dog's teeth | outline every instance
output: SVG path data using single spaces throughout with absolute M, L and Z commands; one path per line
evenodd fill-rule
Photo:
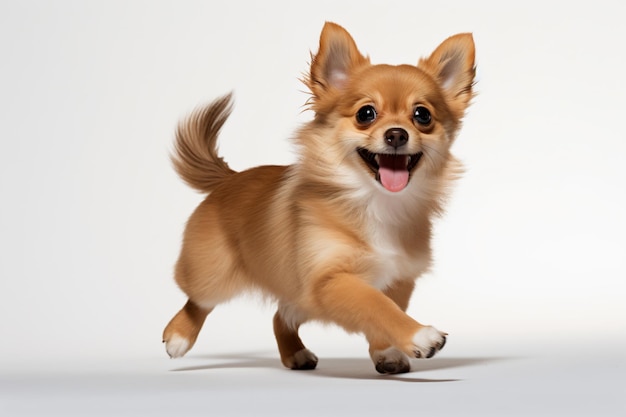
M 377 153 L 374 157 L 374 158 L 377 164 L 378 162 L 379 164 L 379 160 L 380 158 L 378 154 Z

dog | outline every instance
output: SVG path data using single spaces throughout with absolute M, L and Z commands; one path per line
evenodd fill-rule
M 233 108 L 229 94 L 194 112 L 178 126 L 172 159 L 175 170 L 188 185 L 208 195 L 188 219 L 174 278 L 189 300 L 167 325 L 162 336 L 171 358 L 182 357 L 194 344 L 206 317 L 216 306 L 250 290 L 258 290 L 278 303 L 272 323 L 283 366 L 297 370 L 315 369 L 319 359 L 305 347 L 297 332 L 301 324 L 311 320 L 337 324 L 347 331 L 363 334 L 369 343 L 369 353 L 377 371 L 386 375 L 409 372 L 412 358 L 431 358 L 446 344 L 446 333 L 418 322 L 405 313 L 417 278 L 431 266 L 431 234 L 433 219 L 442 213 L 442 205 L 451 182 L 462 173 L 462 165 L 449 153 L 473 94 L 475 71 L 475 49 L 472 34 L 456 34 L 440 44 L 429 57 L 420 59 L 417 65 L 372 65 L 369 58 L 361 54 L 350 34 L 343 27 L 327 21 L 321 33 L 318 52 L 311 56 L 310 72 L 302 79 L 312 94 L 306 104 L 315 116 L 295 133 L 298 161 L 290 166 L 261 166 L 235 173 L 217 153 L 216 144 L 220 130 Z

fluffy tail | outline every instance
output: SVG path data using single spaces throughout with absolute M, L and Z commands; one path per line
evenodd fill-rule
M 190 186 L 204 193 L 208 193 L 225 178 L 235 173 L 222 158 L 218 156 L 216 143 L 219 132 L 232 110 L 231 93 L 214 101 L 206 107 L 198 109 L 185 120 L 179 124 L 176 134 L 175 147 L 171 157 L 174 168 L 181 178 Z

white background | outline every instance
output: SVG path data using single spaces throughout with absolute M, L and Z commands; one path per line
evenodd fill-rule
M 190 359 L 171 365 L 160 342 L 162 328 L 185 301 L 171 277 L 185 220 L 202 197 L 182 184 L 167 160 L 177 122 L 194 108 L 232 90 L 236 98 L 235 110 L 222 132 L 220 150 L 235 170 L 262 164 L 288 164 L 296 159 L 289 139 L 292 131 L 312 116 L 301 109 L 308 96 L 298 79 L 305 73 L 325 19 L 342 24 L 374 63 L 415 63 L 453 33 L 473 32 L 477 48 L 478 92 L 454 149 L 468 171 L 457 183 L 445 217 L 437 223 L 435 244 L 436 268 L 419 282 L 409 313 L 451 334 L 442 360 L 486 352 L 497 357 L 532 352 L 551 352 L 555 357 L 580 352 L 583 357 L 618 357 L 610 372 L 623 372 L 626 341 L 626 215 L 626 137 L 624 130 L 626 7 L 622 2 L 408 2 L 362 2 L 120 1 L 15 1 L 0 3 L 0 369 L 7 375 L 84 371 L 148 359 L 144 366 L 166 379 L 173 369 L 220 360 L 206 355 L 263 353 L 251 372 L 275 374 L 293 388 L 292 373 L 280 373 L 271 328 L 272 305 L 252 298 L 235 301 L 211 314 Z M 305 342 L 321 357 L 367 358 L 363 339 L 332 327 L 309 325 L 302 329 Z M 180 377 L 191 391 L 203 375 L 191 372 Z M 373 373 L 367 359 L 347 371 Z M 618 397 L 609 397 L 607 413 L 617 412 Z M 339 372 L 318 380 L 328 385 Z M 221 370 L 237 384 L 237 373 Z M 28 399 L 28 383 L 18 392 Z

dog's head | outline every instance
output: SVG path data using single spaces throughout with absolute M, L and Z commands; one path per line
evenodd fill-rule
M 306 129 L 300 143 L 311 160 L 325 163 L 325 175 L 341 174 L 355 185 L 364 181 L 374 184 L 381 189 L 394 193 L 410 188 L 413 178 L 417 176 L 431 177 L 439 175 L 450 158 L 449 149 L 460 126 L 461 120 L 473 94 L 472 90 L 475 73 L 474 60 L 474 44 L 471 34 L 460 34 L 448 38 L 427 58 L 421 59 L 417 65 L 372 65 L 368 58 L 361 54 L 349 33 L 339 25 L 326 23 L 321 34 L 319 52 L 312 57 L 310 73 L 304 80 L 312 94 L 308 104 L 315 113 L 315 119 Z

